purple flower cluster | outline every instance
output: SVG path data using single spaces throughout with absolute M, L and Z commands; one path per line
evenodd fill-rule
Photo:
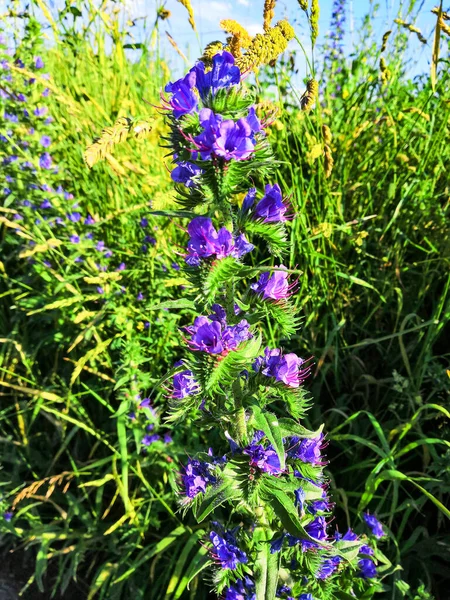
M 223 226 L 218 232 L 214 227 L 210 218 L 204 217 L 196 217 L 188 224 L 188 232 L 190 236 L 187 246 L 188 254 L 185 260 L 191 266 L 199 266 L 202 259 L 213 257 L 220 259 L 229 256 L 240 258 L 252 250 L 255 247 L 247 241 L 244 234 L 234 237 L 232 233 Z
M 244 215 L 250 211 L 251 218 L 255 220 L 261 220 L 265 223 L 276 222 L 282 222 L 288 220 L 287 212 L 289 208 L 288 204 L 284 202 L 280 186 L 277 184 L 272 185 L 268 184 L 265 187 L 265 194 L 261 200 L 253 207 L 256 197 L 256 188 L 250 188 L 244 199 L 241 210 Z
M 215 156 L 220 157 L 227 161 L 232 160 L 244 160 L 250 157 L 254 150 L 256 143 L 255 133 L 261 131 L 261 125 L 256 115 L 255 109 L 252 106 L 249 110 L 247 117 L 241 117 L 236 123 L 233 119 L 224 120 L 222 115 L 214 114 L 212 110 L 208 108 L 202 109 L 199 114 L 199 118 L 200 124 L 203 130 L 200 134 L 193 138 L 195 145 L 200 155 L 203 160 L 208 160 Z
M 193 325 L 186 328 L 191 337 L 189 345 L 192 350 L 207 352 L 209 354 L 225 354 L 237 348 L 241 342 L 244 342 L 252 337 L 249 327 L 249 323 L 244 319 L 237 324 L 231 326 L 227 325 L 225 312 L 222 306 L 216 304 L 212 307 L 215 312 L 207 317 L 201 316 L 196 318 Z
M 185 491 L 185 495 L 189 498 L 193 498 L 199 494 L 206 492 L 207 485 L 216 483 L 216 479 L 211 473 L 209 464 L 195 459 L 189 459 L 182 476 L 182 481 Z
M 173 378 L 173 386 L 172 397 L 176 399 L 182 399 L 190 395 L 196 395 L 200 390 L 199 383 L 194 379 L 192 371 L 188 370 L 183 371 L 175 374 Z
M 283 354 L 281 349 L 271 349 L 267 347 L 266 348 L 263 356 L 257 358 L 253 366 L 254 370 L 261 373 L 266 376 L 272 377 L 277 381 L 282 382 L 291 387 L 296 388 L 300 386 L 310 373 L 310 367 L 301 368 L 306 362 L 294 353 Z
M 186 161 L 180 161 L 171 173 L 171 177 L 174 182 L 183 184 L 188 188 L 196 186 L 199 177 L 203 172 L 202 168 L 190 162 Z
M 220 563 L 222 568 L 234 570 L 239 563 L 248 563 L 248 558 L 246 553 L 239 549 L 233 532 L 229 531 L 223 531 L 221 535 L 211 530 L 210 537 L 213 547 L 213 555 Z
M 226 589 L 225 592 L 224 600 L 256 600 L 255 583 L 247 576 L 245 576 L 244 579 L 237 579 L 236 582 Z
M 198 100 L 197 91 L 202 101 L 206 102 L 210 96 L 215 96 L 218 90 L 222 88 L 226 88 L 240 83 L 240 69 L 234 64 L 235 60 L 232 54 L 225 51 L 215 54 L 212 60 L 213 64 L 211 70 L 206 71 L 204 63 L 200 61 L 191 69 L 187 75 L 173 83 L 171 82 L 166 85 L 165 92 L 170 94 L 170 99 L 164 99 L 164 103 L 167 108 L 173 111 L 173 115 L 177 120 L 184 115 L 197 111 L 198 105 Z
M 372 534 L 378 539 L 384 537 L 385 533 L 383 529 L 383 526 L 374 515 L 370 515 L 368 512 L 363 514 L 364 520 L 371 530 Z
M 266 272 L 261 275 L 258 281 L 250 286 L 250 287 L 256 294 L 261 295 L 264 300 L 272 299 L 273 300 L 283 300 L 288 298 L 292 292 L 288 282 L 288 274 L 285 266 L 280 264 L 279 268 L 284 270 L 277 270 L 272 273 Z
M 291 445 L 288 451 L 288 456 L 291 458 L 301 460 L 301 461 L 315 465 L 323 465 L 321 454 L 321 450 L 323 446 L 323 434 L 321 434 L 315 438 L 305 438 L 291 437 Z
M 266 448 L 260 444 L 252 443 L 243 450 L 243 453 L 248 455 L 250 458 L 250 466 L 258 468 L 260 471 L 268 473 L 272 475 L 277 475 L 281 473 L 279 457 L 271 445 Z

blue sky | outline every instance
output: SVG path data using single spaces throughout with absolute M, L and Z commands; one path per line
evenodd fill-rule
M 264 0 L 191 0 L 198 29 L 198 38 L 188 24 L 186 9 L 176 0 L 122 0 L 122 3 L 107 2 L 107 12 L 120 6 L 124 18 L 138 19 L 137 26 L 133 29 L 135 41 L 143 41 L 146 36 L 143 23 L 147 21 L 147 29 L 153 25 L 157 7 L 163 5 L 172 12 L 170 19 L 161 23 L 161 46 L 173 71 L 173 76 L 180 76 L 187 68 L 166 41 L 165 30 L 169 32 L 192 63 L 200 54 L 202 49 L 208 42 L 218 39 L 225 40 L 225 35 L 218 25 L 221 19 L 232 18 L 238 21 L 252 34 L 262 31 L 262 17 Z M 407 6 L 415 4 L 414 14 L 418 13 L 416 24 L 428 40 L 428 44 L 424 45 L 413 38 L 411 45 L 411 55 L 416 63 L 414 72 L 427 70 L 432 52 L 432 33 L 436 18 L 430 11 L 432 7 L 438 4 L 438 0 L 378 0 L 379 8 L 372 22 L 376 37 L 379 43 L 384 32 L 397 26 L 392 22 L 399 13 L 411 23 L 411 17 L 407 17 Z M 362 20 L 374 4 L 369 0 L 346 0 L 347 11 L 345 45 L 347 52 L 359 41 Z M 287 18 L 294 25 L 299 36 L 307 46 L 309 37 L 306 19 L 296 0 L 277 0 L 274 22 L 282 18 Z M 319 0 L 320 8 L 319 34 L 318 45 L 322 44 L 329 29 L 333 4 L 333 0 Z M 64 0 L 43 0 L 55 14 L 64 4 Z M 0 14 L 7 9 L 11 0 L 0 0 Z M 300 64 L 300 78 L 306 76 L 306 66 Z M 101 0 L 92 0 L 94 4 L 101 6 Z M 22 0 L 20 4 L 25 5 L 29 0 Z M 296 42 L 292 42 L 292 47 L 296 46 Z

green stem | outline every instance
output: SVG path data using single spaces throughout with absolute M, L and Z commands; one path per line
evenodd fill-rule
M 232 383 L 232 388 L 236 412 L 235 419 L 236 417 L 235 427 L 234 425 L 235 435 L 238 443 L 247 443 L 247 427 L 245 410 L 242 403 L 242 392 L 240 382 L 238 378 Z

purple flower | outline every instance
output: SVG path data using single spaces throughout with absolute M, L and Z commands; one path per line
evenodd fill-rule
M 273 554 L 280 551 L 282 548 L 285 536 L 284 534 L 277 538 L 273 538 L 271 541 L 270 549 L 270 553 Z
M 336 570 L 340 562 L 340 558 L 336 556 L 337 557 L 328 558 L 323 561 L 317 573 L 317 578 L 322 580 L 327 578 L 331 576 Z
M 373 535 L 377 538 L 381 538 L 386 535 L 383 529 L 383 526 L 374 515 L 370 515 L 368 512 L 363 514 L 364 520 L 371 530 Z
M 238 236 L 233 241 L 233 234 L 223 226 L 218 233 L 212 223 L 211 219 L 207 217 L 196 217 L 188 224 L 188 231 L 190 238 L 187 245 L 188 253 L 185 260 L 190 266 L 198 266 L 201 259 L 215 256 L 218 258 L 223 258 L 230 255 L 239 258 L 254 248 L 254 246 L 248 242 L 243 234 Z
M 323 434 L 320 434 L 318 437 L 309 439 L 301 439 L 297 437 L 290 438 L 292 445 L 288 452 L 290 458 L 298 459 L 306 463 L 317 465 L 322 465 L 321 449 L 323 440 Z
M 270 445 L 265 449 L 261 444 L 251 444 L 243 450 L 244 454 L 250 455 L 250 465 L 259 469 L 260 471 L 269 473 L 275 475 L 281 473 L 280 462 L 277 454 Z
M 243 579 L 237 579 L 236 582 L 229 587 L 225 591 L 225 595 L 224 600 L 256 600 L 255 586 L 251 579 L 247 576 Z
M 265 187 L 265 194 L 261 200 L 257 204 L 253 212 L 254 218 L 263 219 L 264 223 L 286 221 L 285 213 L 287 212 L 288 207 L 283 202 L 282 193 L 278 183 L 271 186 L 268 183 Z
M 237 547 L 236 541 L 231 532 L 225 532 L 223 538 L 217 533 L 211 530 L 210 539 L 213 545 L 214 551 L 213 556 L 220 561 L 222 568 L 235 569 L 239 563 L 246 563 L 248 559 L 246 554 Z
M 98 241 L 96 245 L 96 250 L 100 252 L 102 252 L 104 250 L 105 246 L 105 242 L 103 241 Z M 69 216 L 69 220 L 71 220 L 70 218 Z M 79 213 L 74 213 L 77 214 Z
M 305 361 L 293 353 L 283 355 L 281 349 L 273 349 L 273 351 L 266 347 L 264 357 L 257 358 L 254 364 L 254 370 L 258 371 L 261 370 L 263 375 L 274 377 L 276 381 L 280 381 L 291 387 L 298 387 L 306 378 L 309 374 L 310 368 L 300 369 L 301 365 L 303 365 Z
M 204 351 L 210 354 L 219 354 L 223 352 L 224 348 L 222 341 L 222 326 L 216 321 L 211 322 L 205 317 L 197 317 L 194 322 L 194 325 L 188 330 L 193 334 L 189 344 L 192 349 Z
M 40 206 L 41 210 L 42 209 L 52 208 L 52 204 L 51 203 L 48 199 L 44 199 Z
M 3 513 L 3 517 L 6 522 L 10 522 L 12 520 L 13 516 L 13 512 L 9 511 L 5 511 L 7 512 Z
M 160 440 L 160 436 L 156 434 L 147 435 L 149 434 L 145 435 L 142 441 L 142 445 L 148 447 L 155 442 Z
M 194 112 L 197 108 L 198 103 L 197 98 L 193 90 L 196 82 L 196 73 L 192 70 L 184 77 L 175 82 L 169 82 L 165 87 L 165 91 L 171 94 L 170 98 L 166 103 L 167 107 L 173 110 L 173 116 L 177 119 L 186 114 Z
M 260 130 L 259 122 L 250 109 L 248 117 L 240 119 L 236 122 L 232 120 L 223 120 L 222 115 L 216 115 L 209 109 L 205 108 L 200 111 L 199 116 L 200 124 L 203 128 L 203 132 L 194 138 L 196 144 L 203 160 L 210 159 L 213 154 L 223 158 L 228 161 L 232 159 L 239 160 L 244 160 L 250 157 L 255 147 L 255 142 L 254 133 Z
M 240 80 L 240 69 L 234 64 L 235 62 L 233 55 L 225 51 L 216 54 L 212 59 L 213 64 L 212 69 L 205 73 L 205 66 L 203 62 L 198 62 L 193 70 L 196 75 L 196 86 L 203 101 L 207 100 L 209 95 L 214 96 L 220 88 L 227 88 L 233 85 L 239 84 Z
M 311 537 L 320 541 L 325 541 L 327 538 L 326 527 L 327 529 L 327 523 L 324 516 L 320 516 L 315 518 L 312 522 L 305 526 L 305 530 Z M 314 548 L 318 547 L 316 543 L 309 540 L 301 540 L 302 549 L 305 550 Z
M 205 493 L 207 484 L 212 484 L 216 482 L 216 478 L 210 473 L 209 465 L 196 459 L 189 459 L 185 468 L 185 472 L 182 476 L 182 481 L 185 489 L 185 493 L 188 498 L 193 498 L 200 492 Z
M 72 243 L 77 244 L 80 242 L 80 239 L 78 235 L 74 234 L 69 237 L 71 238 L 69 238 Z
M 33 112 L 33 114 L 38 117 L 44 116 L 48 111 L 48 108 L 45 106 L 41 108 L 37 107 Z
M 95 224 L 95 220 L 89 213 L 88 215 L 84 220 L 84 224 L 87 225 L 91 225 Z
M 43 135 L 40 140 L 40 143 L 43 147 L 48 148 L 51 144 L 51 138 L 47 135 Z
M 68 220 L 71 222 L 75 223 L 80 221 L 81 219 L 81 214 L 78 212 L 74 212 L 72 213 L 68 213 L 67 216 Z
M 262 295 L 263 299 L 268 299 L 279 300 L 288 298 L 289 292 L 288 273 L 284 270 L 276 270 L 271 275 L 267 272 L 262 274 L 257 283 L 252 284 L 250 287 L 256 293 Z M 280 269 L 287 269 L 282 265 L 280 265 Z
M 142 217 L 140 221 L 140 226 L 143 228 L 148 227 L 149 223 L 148 219 L 146 217 Z
M 256 197 L 256 188 L 252 187 L 254 188 L 250 188 L 248 192 L 244 198 L 241 210 L 243 214 L 249 211 L 253 205 Z
M 39 164 L 40 168 L 49 170 L 53 167 L 52 158 L 51 156 L 47 151 L 40 156 L 39 160 Z
M 294 498 L 295 496 L 294 503 L 296 507 L 297 505 L 299 509 L 303 514 L 304 508 L 304 501 L 305 503 L 306 494 L 303 488 L 299 488 L 294 491 Z
M 40 69 L 44 68 L 44 63 L 41 57 L 39 56 L 37 57 L 35 57 L 35 61 L 34 65 L 36 69 Z
M 302 593 L 298 598 L 298 600 L 314 600 L 312 594 L 310 593 Z
M 165 444 L 169 444 L 172 443 L 173 440 L 170 434 L 166 433 L 165 435 L 164 433 L 163 441 Z
M 199 176 L 203 173 L 203 169 L 187 161 L 184 161 L 179 163 L 171 173 L 171 177 L 174 182 L 183 184 L 187 187 L 195 187 L 197 184 L 197 180 Z
M 173 388 L 172 397 L 178 399 L 182 399 L 190 395 L 196 394 L 200 391 L 200 387 L 194 378 L 192 371 L 186 370 L 181 372 L 174 375 L 173 382 Z
M 377 577 L 377 571 L 374 563 L 371 559 L 363 559 L 359 560 L 358 565 L 361 571 L 361 577 L 365 579 Z
M 18 116 L 12 113 L 9 113 L 5 111 L 4 114 L 4 116 L 5 120 L 9 120 L 7 121 L 18 123 L 19 121 Z

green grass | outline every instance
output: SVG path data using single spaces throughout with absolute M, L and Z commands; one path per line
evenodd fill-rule
M 196 576 L 209 557 L 198 542 L 204 532 L 178 512 L 176 479 L 185 457 L 212 439 L 188 423 L 173 430 L 174 446 L 141 455 L 139 427 L 131 427 L 126 415 L 136 392 L 152 392 L 159 412 L 154 424 L 165 432 L 162 416 L 167 403 L 158 383 L 178 358 L 179 328 L 193 318 L 189 307 L 168 311 L 158 304 L 179 299 L 181 280 L 171 266 L 187 237 L 167 217 L 151 215 L 150 207 L 163 213 L 173 208 L 171 187 L 159 141 L 165 130 L 163 120 L 149 105 L 159 104 L 159 91 L 170 76 L 158 49 L 158 32 L 155 28 L 137 61 L 131 63 L 122 46 L 130 41 L 114 19 L 106 20 L 90 5 L 90 28 L 84 31 L 54 23 L 60 41 L 42 54 L 52 77 L 49 111 L 55 119 L 52 130 L 65 188 L 75 196 L 83 212 L 96 216 L 95 233 L 128 267 L 120 282 L 112 280 L 109 300 L 102 304 L 85 278 L 93 277 L 93 268 L 73 265 L 74 252 L 64 267 L 48 270 L 21 260 L 9 228 L 3 226 L 0 293 L 0 422 L 2 509 L 6 510 L 16 498 L 15 525 L 1 524 L 4 548 L 23 546 L 36 558 L 30 589 L 66 590 L 75 576 L 84 598 L 207 598 L 206 586 Z M 420 43 L 400 30 L 390 37 L 390 81 L 383 87 L 378 69 L 381 40 L 368 39 L 337 76 L 325 72 L 326 92 L 323 109 L 304 114 L 289 84 L 292 74 L 284 63 L 260 74 L 261 93 L 275 80 L 280 92 L 280 115 L 270 134 L 276 155 L 281 159 L 277 178 L 299 215 L 290 226 L 289 266 L 300 271 L 296 301 L 304 316 L 302 327 L 290 343 L 290 349 L 315 358 L 315 373 L 309 384 L 314 403 L 309 418 L 314 428 L 324 420 L 328 429 L 331 488 L 342 528 L 369 506 L 390 529 L 387 553 L 392 562 L 403 566 L 387 584 L 386 598 L 402 598 L 397 581 L 404 580 L 415 590 L 423 581 L 438 599 L 448 584 L 448 500 L 450 489 L 450 454 L 448 448 L 448 349 L 444 332 L 449 319 L 448 165 L 450 161 L 448 39 L 441 40 L 442 60 L 434 92 L 428 75 L 412 81 L 404 74 L 407 48 Z M 121 116 L 144 117 L 155 116 L 152 134 L 143 141 L 128 141 L 89 171 L 83 161 L 83 152 L 95 136 Z M 323 142 L 322 123 L 331 127 L 334 167 L 327 179 L 322 158 L 313 154 Z M 158 243 L 143 255 L 141 217 L 148 217 Z M 28 233 L 37 244 L 42 243 L 42 230 L 29 226 Z M 58 249 L 45 249 L 42 258 L 57 259 Z M 136 303 L 138 291 L 145 291 L 145 302 Z

